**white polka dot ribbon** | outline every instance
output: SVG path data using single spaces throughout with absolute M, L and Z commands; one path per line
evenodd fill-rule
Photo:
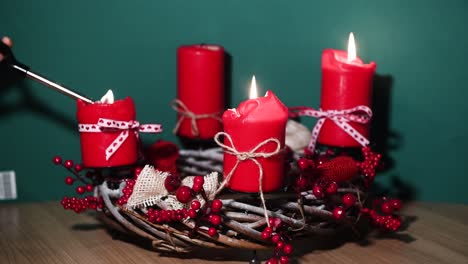
M 128 138 L 130 130 L 134 132 L 137 137 L 139 136 L 138 132 L 147 133 L 158 133 L 163 132 L 162 125 L 158 124 L 141 124 L 137 121 L 133 120 L 129 121 L 122 121 L 114 120 L 110 119 L 100 118 L 96 124 L 78 124 L 79 132 L 102 133 L 116 133 L 120 131 L 120 133 L 116 139 L 106 148 L 106 160 L 109 160 L 112 156 L 120 147 L 125 141 Z
M 326 119 L 333 121 L 333 122 L 350 136 L 363 146 L 366 146 L 371 142 L 365 137 L 349 124 L 349 122 L 353 122 L 363 124 L 367 124 L 370 120 L 372 116 L 372 112 L 370 108 L 366 106 L 361 105 L 353 108 L 340 110 L 324 110 L 320 109 L 318 110 L 308 107 L 295 107 L 289 108 L 289 117 L 308 116 L 318 118 L 318 120 L 312 131 L 312 136 L 308 148 L 312 153 L 315 148 L 319 133 Z

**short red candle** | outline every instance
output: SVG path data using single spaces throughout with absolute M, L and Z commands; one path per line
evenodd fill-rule
M 201 45 L 182 46 L 178 48 L 177 55 L 177 85 L 178 83 L 177 95 L 178 99 L 192 112 L 196 115 L 219 113 L 219 117 L 224 109 L 224 51 L 223 47 L 215 45 Z M 199 136 L 192 134 L 192 124 L 190 118 L 185 118 L 182 122 L 177 132 L 178 135 L 189 138 L 212 139 L 216 133 L 222 130 L 222 124 L 219 119 L 209 118 L 201 118 L 197 120 Z M 177 118 L 181 118 L 180 113 Z
M 116 152 L 111 156 L 109 160 L 106 160 L 106 149 L 119 135 L 120 132 L 96 132 L 98 133 L 80 132 L 82 162 L 85 167 L 109 167 L 130 165 L 136 163 L 137 159 L 137 139 L 135 133 L 129 133 L 128 137 Z M 121 121 L 128 121 L 135 120 L 136 115 L 133 101 L 129 96 L 125 99 L 121 100 L 117 100 L 113 103 L 105 103 L 97 102 L 93 104 L 89 104 L 79 100 L 77 102 L 77 119 L 80 124 L 97 124 L 99 119 L 103 118 Z
M 285 142 L 285 129 L 288 116 L 288 110 L 278 98 L 269 90 L 265 97 L 260 97 L 244 101 L 239 105 L 237 109 L 229 109 L 224 112 L 223 117 L 224 128 L 225 132 L 231 136 L 234 146 L 239 152 L 246 152 L 250 151 L 267 139 L 272 138 L 279 140 L 282 150 Z M 240 162 L 237 168 L 234 172 L 227 186 L 234 190 L 244 192 L 259 192 L 259 170 L 256 164 L 250 160 L 245 160 Z M 269 158 L 256 158 L 262 166 L 263 174 L 262 188 L 264 192 L 274 191 L 280 189 L 283 183 L 284 173 L 284 152 L 280 153 Z M 224 176 L 226 177 L 237 162 L 237 156 L 225 152 L 224 157 Z M 277 147 L 275 143 L 271 142 L 255 151 L 258 153 L 274 151 Z M 228 146 L 232 147 L 229 141 L 225 137 L 224 144 Z
M 326 49 L 322 55 L 322 75 L 321 110 L 340 110 L 352 108 L 361 105 L 370 107 L 371 103 L 372 81 L 376 66 L 374 62 L 365 65 L 359 57 L 350 62 L 347 60 L 348 52 L 338 50 Z M 323 125 L 318 138 L 319 143 L 326 145 L 341 147 L 356 147 L 361 145 L 339 127 L 330 120 L 326 120 Z M 360 124 L 349 122 L 349 124 L 365 137 L 369 139 L 369 124 Z

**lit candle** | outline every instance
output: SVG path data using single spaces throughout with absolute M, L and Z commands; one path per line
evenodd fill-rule
M 212 139 L 215 134 L 223 129 L 220 117 L 224 108 L 224 51 L 223 47 L 215 45 L 202 45 L 181 46 L 177 49 L 177 103 L 176 105 L 178 113 L 178 124 L 174 132 L 180 136 L 187 138 Z
M 119 137 L 120 133 L 113 131 L 107 131 L 98 127 L 99 120 L 103 118 L 112 120 L 125 121 L 130 122 L 134 120 L 136 115 L 135 108 L 133 101 L 130 97 L 122 100 L 118 100 L 114 101 L 114 97 L 111 90 L 99 101 L 93 104 L 89 104 L 80 100 L 77 101 L 77 118 L 80 125 L 80 134 L 82 162 L 85 167 L 107 167 L 131 165 L 136 163 L 137 159 L 137 139 L 135 133 L 129 133 L 126 139 L 122 141 L 118 149 L 114 147 L 112 150 L 115 151 L 110 157 L 106 153 L 115 142 L 114 141 Z
M 370 107 L 371 103 L 372 82 L 376 66 L 374 62 L 365 65 L 362 60 L 356 56 L 356 46 L 352 32 L 349 37 L 348 46 L 348 52 L 337 50 L 327 49 L 323 51 L 322 58 L 322 75 L 321 110 L 340 110 L 349 109 L 358 106 L 365 106 Z M 326 145 L 341 147 L 354 147 L 361 145 L 341 128 L 336 125 L 333 121 L 327 119 L 321 129 L 318 139 L 319 143 Z M 348 123 L 359 132 L 364 138 L 369 138 L 369 123 L 363 124 L 352 122 Z
M 263 174 L 262 184 L 262 188 L 264 192 L 274 191 L 280 189 L 283 183 L 284 171 L 284 155 L 282 151 L 277 151 L 284 148 L 285 138 L 285 129 L 288 116 L 288 110 L 276 96 L 269 90 L 264 97 L 257 97 L 257 91 L 255 77 L 253 77 L 251 86 L 250 99 L 243 102 L 237 108 L 226 110 L 223 115 L 224 130 L 225 132 L 224 145 L 233 149 L 238 153 L 237 155 L 225 151 L 224 156 L 224 177 L 232 173 L 228 185 L 233 190 L 245 192 L 259 192 L 260 188 L 259 182 L 260 167 Z M 270 157 L 259 157 L 255 155 L 265 154 Z M 238 161 L 238 157 L 244 157 L 246 160 Z

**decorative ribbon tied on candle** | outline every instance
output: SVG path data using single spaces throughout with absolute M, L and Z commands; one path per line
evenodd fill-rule
M 260 143 L 249 151 L 245 152 L 241 152 L 237 150 L 230 135 L 224 132 L 218 132 L 214 137 L 215 142 L 224 149 L 225 153 L 236 156 L 237 157 L 237 161 L 231 170 L 225 178 L 218 189 L 215 193 L 215 196 L 223 190 L 225 186 L 230 180 L 235 171 L 241 162 L 246 160 L 250 160 L 256 164 L 259 170 L 259 190 L 266 221 L 269 227 L 268 215 L 263 192 L 262 182 L 264 174 L 262 166 L 256 158 L 269 158 L 278 154 L 281 152 L 281 144 L 279 140 L 275 138 L 271 138 L 267 139 Z M 267 152 L 256 152 L 261 148 L 269 143 L 273 143 L 277 146 L 274 150 Z M 229 142 L 231 146 L 228 146 L 221 142 L 220 136 L 224 136 Z
M 189 109 L 181 100 L 176 99 L 172 101 L 171 105 L 174 110 L 181 115 L 176 124 L 176 125 L 173 130 L 173 133 L 176 134 L 185 118 L 187 118 L 191 120 L 191 129 L 193 136 L 198 137 L 199 135 L 199 131 L 197 123 L 197 119 L 212 118 L 219 121 L 220 122 L 222 122 L 221 117 L 220 119 L 221 112 L 212 113 L 206 114 L 196 114 Z
M 293 107 L 289 108 L 289 117 L 308 116 L 318 118 L 318 120 L 312 131 L 311 139 L 308 148 L 312 153 L 314 152 L 317 140 L 321 129 L 326 119 L 328 119 L 332 121 L 339 127 L 360 144 L 363 146 L 367 146 L 370 141 L 349 124 L 349 122 L 353 122 L 361 124 L 367 124 L 371 120 L 372 112 L 370 108 L 366 106 L 361 105 L 353 108 L 340 110 L 324 110 L 320 109 L 318 110 L 308 107 Z
M 137 137 L 139 136 L 138 132 L 147 133 L 158 133 L 163 132 L 162 125 L 158 124 L 141 124 L 137 121 L 133 120 L 129 121 L 122 121 L 114 120 L 110 119 L 100 118 L 96 124 L 79 124 L 79 132 L 101 133 L 105 132 L 115 133 L 120 131 L 120 133 L 116 139 L 106 148 L 106 160 L 109 160 L 115 152 L 116 152 L 129 136 L 129 131 L 133 131 Z

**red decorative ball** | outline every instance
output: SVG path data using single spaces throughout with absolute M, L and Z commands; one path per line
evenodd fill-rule
M 192 190 L 196 193 L 197 193 L 201 192 L 203 188 L 203 184 L 194 183 L 192 187 Z
M 394 201 L 387 201 L 389 202 L 384 202 L 381 206 L 381 211 L 386 214 L 392 214 L 394 210 L 393 204 L 392 202 Z
M 217 199 L 215 199 L 214 201 L 213 199 L 211 206 L 212 212 L 217 213 L 219 213 L 221 211 L 223 204 L 221 200 Z
M 75 171 L 78 172 L 82 171 L 83 168 L 81 164 L 76 164 L 75 167 Z
M 211 223 L 216 226 L 220 225 L 222 221 L 222 218 L 218 215 L 211 215 L 210 220 Z
M 261 234 L 262 239 L 266 240 L 270 239 L 271 235 L 271 233 L 266 231 L 263 231 Z
M 281 256 L 280 259 L 280 264 L 289 264 L 289 257 L 287 256 Z
M 177 189 L 176 193 L 176 197 L 179 202 L 183 203 L 187 203 L 192 197 L 192 192 L 191 188 L 190 188 L 186 186 L 181 186 Z
M 85 187 L 81 186 L 79 186 L 76 188 L 76 192 L 79 194 L 83 194 L 85 191 Z
M 348 208 L 354 205 L 356 201 L 356 197 L 352 193 L 348 193 L 344 195 L 342 199 L 343 203 L 343 205 L 346 207 L 344 208 Z
M 330 182 L 326 189 L 326 192 L 329 194 L 335 194 L 337 192 L 338 188 L 338 187 L 337 183 L 333 181 L 334 182 Z
M 72 160 L 66 160 L 64 164 L 64 167 L 68 169 L 71 169 L 72 168 L 74 164 Z
M 194 181 L 193 179 L 194 185 L 196 184 L 199 185 L 203 185 L 204 183 L 204 177 L 202 176 L 198 176 L 194 177 Z
M 335 207 L 333 211 L 333 216 L 335 220 L 339 221 L 343 219 L 344 219 L 345 215 L 345 209 L 344 211 L 343 207 L 339 206 L 337 207 Z
M 216 236 L 217 235 L 217 231 L 216 228 L 212 227 L 211 226 L 208 230 L 208 235 L 212 237 Z
M 288 255 L 290 255 L 292 253 L 293 249 L 292 245 L 290 244 L 285 244 L 283 248 L 283 252 Z
M 56 165 L 58 165 L 62 163 L 62 158 L 59 156 L 55 156 L 53 159 L 53 163 Z
M 70 176 L 67 176 L 65 179 L 65 184 L 70 185 L 72 185 L 74 182 L 74 178 Z
M 325 194 L 322 188 L 318 185 L 314 185 L 313 189 L 313 193 L 316 198 L 320 199 L 324 197 L 325 195 Z
M 92 192 L 94 190 L 94 186 L 91 184 L 87 184 L 86 187 L 85 186 L 87 192 Z
M 195 201 L 192 201 L 191 205 L 191 209 L 196 210 L 200 209 L 201 205 L 201 203 L 197 200 L 193 200 Z
M 179 187 L 181 183 L 181 182 L 180 178 L 176 176 L 171 175 L 165 178 L 164 186 L 168 192 L 172 192 L 176 191 Z
M 393 199 L 391 202 L 393 206 L 394 210 L 398 211 L 400 210 L 402 205 L 400 200 L 396 199 Z
M 190 218 L 195 219 L 197 216 L 197 214 L 195 210 L 193 209 L 189 209 L 187 213 Z
M 276 249 L 279 250 L 283 249 L 283 248 L 285 244 L 283 241 L 278 241 L 276 244 Z

